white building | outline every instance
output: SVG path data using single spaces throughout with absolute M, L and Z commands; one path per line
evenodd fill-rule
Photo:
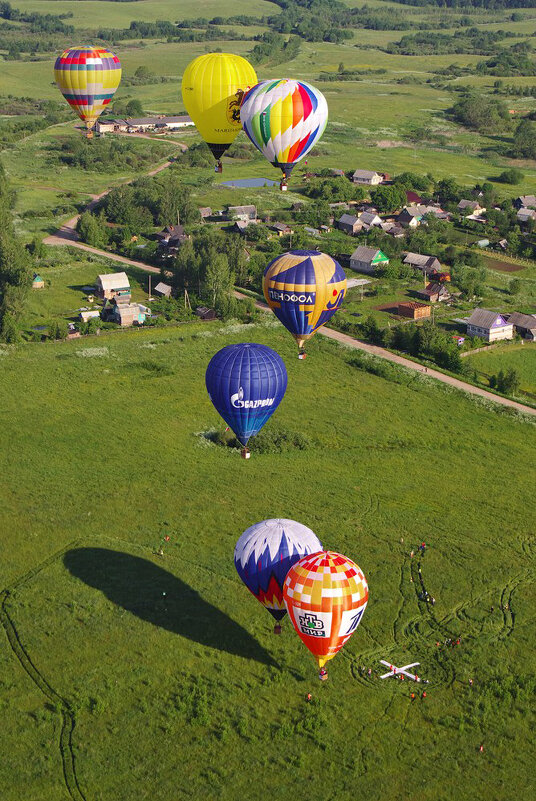
M 483 309 L 475 308 L 467 321 L 467 334 L 471 336 L 477 336 L 489 342 L 505 339 L 513 339 L 513 324 L 506 321 L 504 317 L 496 312 Z
M 384 180 L 384 176 L 374 171 L 356 169 L 352 176 L 353 183 L 372 186 L 381 184 Z

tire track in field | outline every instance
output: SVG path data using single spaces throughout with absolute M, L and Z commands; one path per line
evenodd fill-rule
M 58 710 L 61 720 L 59 740 L 59 746 L 62 763 L 64 782 L 67 790 L 73 801 L 88 801 L 82 790 L 77 776 L 75 758 L 73 748 L 73 734 L 76 723 L 75 713 L 69 701 L 54 689 L 38 668 L 25 647 L 8 608 L 9 600 L 12 596 L 14 590 L 28 582 L 44 569 L 53 563 L 75 545 L 79 544 L 78 539 L 34 567 L 14 581 L 11 585 L 0 592 L 0 619 L 8 641 L 14 655 L 23 669 L 40 691 Z

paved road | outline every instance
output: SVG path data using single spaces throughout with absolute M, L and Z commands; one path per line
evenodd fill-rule
M 392 353 L 384 348 L 367 343 L 343 333 L 324 327 L 318 332 L 322 335 L 351 347 L 379 357 L 400 365 L 412 370 L 423 373 L 442 382 L 471 394 L 480 396 L 490 401 L 513 408 L 524 413 L 536 416 L 536 409 L 514 401 L 499 396 L 430 368 L 426 368 L 419 364 L 403 357 Z M 254 304 L 263 311 L 268 311 L 268 305 L 258 301 Z M 243 298 L 247 296 L 235 291 L 235 296 Z

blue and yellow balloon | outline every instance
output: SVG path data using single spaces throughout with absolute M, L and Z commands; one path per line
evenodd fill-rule
M 327 322 L 340 307 L 345 296 L 347 287 L 346 276 L 340 264 L 329 255 L 316 251 L 305 251 L 295 250 L 283 254 L 274 259 L 265 269 L 263 280 L 263 291 L 267 303 L 276 316 L 297 341 L 301 358 L 306 357 L 303 349 L 306 341 L 311 338 L 318 329 Z

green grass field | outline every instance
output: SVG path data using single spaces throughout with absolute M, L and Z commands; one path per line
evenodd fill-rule
M 488 377 L 497 373 L 502 369 L 505 373 L 511 368 L 515 369 L 520 379 L 520 389 L 530 393 L 536 394 L 536 346 L 532 343 L 509 344 L 469 356 L 470 364 L 479 372 Z
M 139 331 L 66 343 L 3 349 L 0 396 L 9 426 L 2 427 L 1 588 L 7 588 L 1 618 L 12 640 L 0 640 L 3 755 L 0 772 L 3 801 L 20 801 L 21 794 L 44 801 L 68 798 L 61 764 L 65 764 L 73 796 L 104 801 L 264 798 L 274 792 L 282 799 L 320 797 L 345 801 L 362 794 L 369 798 L 474 799 L 490 786 L 497 801 L 528 794 L 533 783 L 531 733 L 534 724 L 532 623 L 534 596 L 534 534 L 529 514 L 534 486 L 527 465 L 534 448 L 534 426 L 416 376 L 393 372 L 387 380 L 352 367 L 352 352 L 316 337 L 306 363 L 297 361 L 293 341 L 280 327 L 224 328 L 218 323 L 163 331 Z M 240 583 L 232 561 L 234 541 L 250 523 L 270 516 L 293 517 L 312 527 L 327 547 L 345 552 L 362 566 L 370 585 L 370 602 L 362 626 L 332 664 L 328 684 L 320 686 L 311 656 L 286 624 L 282 638 L 273 638 L 269 617 Z M 287 396 L 268 426 L 303 432 L 312 440 L 307 450 L 254 457 L 248 462 L 201 439 L 196 433 L 223 426 L 205 394 L 203 373 L 212 354 L 226 343 L 245 340 L 264 342 L 281 352 L 290 374 Z M 430 680 L 426 700 L 410 701 L 407 683 L 378 680 L 380 657 L 399 664 L 420 661 L 419 673 Z M 418 564 L 407 554 L 422 539 L 430 546 L 420 565 L 423 584 L 438 600 L 433 610 L 417 600 Z M 163 558 L 154 555 L 162 528 L 172 536 Z M 505 453 L 517 454 L 492 472 L 488 466 Z M 447 637 L 462 637 L 459 649 L 441 645 Z M 60 732 L 75 722 L 70 743 Z M 360 674 L 361 665 L 374 669 L 372 678 Z

